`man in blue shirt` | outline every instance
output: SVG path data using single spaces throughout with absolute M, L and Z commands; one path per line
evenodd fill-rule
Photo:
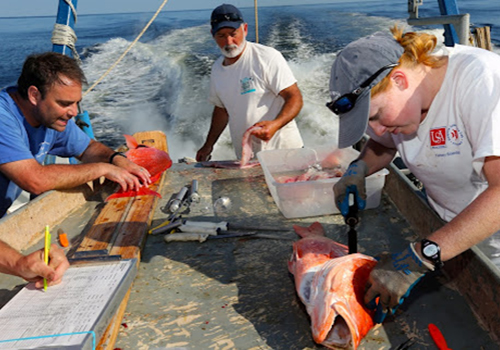
M 17 86 L 9 87 L 0 92 L 0 218 L 4 215 L 12 203 L 23 190 L 36 195 L 55 189 L 68 189 L 88 182 L 103 176 L 112 181 L 119 183 L 123 190 L 136 189 L 150 183 L 150 175 L 147 170 L 130 161 L 125 157 L 106 146 L 89 138 L 84 132 L 79 129 L 72 118 L 78 114 L 77 106 L 82 97 L 82 85 L 85 81 L 84 73 L 72 58 L 56 53 L 50 52 L 42 54 L 29 56 L 24 64 Z M 42 165 L 47 154 L 63 157 L 76 157 L 82 164 L 62 164 Z

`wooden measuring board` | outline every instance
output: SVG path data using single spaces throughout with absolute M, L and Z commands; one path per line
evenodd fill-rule
M 124 259 L 131 259 L 136 258 L 139 264 L 141 250 L 145 241 L 154 210 L 158 201 L 158 197 L 151 195 L 136 197 L 110 199 L 102 209 L 83 239 L 76 251 L 80 252 L 107 249 L 110 255 L 120 255 Z M 98 345 L 96 349 L 113 349 L 119 329 L 128 300 L 130 289 L 123 299 L 122 303 L 109 325 L 104 335 Z M 168 152 L 167 142 L 165 134 L 160 131 L 148 131 L 137 133 L 133 135 L 139 144 L 143 144 L 149 147 L 154 147 Z M 149 189 L 160 193 L 163 186 L 164 174 L 155 183 L 150 184 Z

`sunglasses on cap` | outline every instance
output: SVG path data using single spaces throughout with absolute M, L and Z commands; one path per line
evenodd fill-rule
M 243 18 L 239 15 L 235 13 L 230 13 L 226 14 L 220 14 L 216 15 L 211 18 L 211 25 L 220 24 L 218 23 L 227 22 L 243 22 Z
M 328 102 L 326 105 L 332 112 L 338 115 L 346 113 L 350 111 L 354 108 L 356 101 L 363 91 L 370 86 L 375 79 L 384 71 L 388 69 L 396 67 L 398 64 L 396 63 L 387 65 L 381 68 L 360 85 L 360 86 L 349 93 L 343 95 L 334 101 Z

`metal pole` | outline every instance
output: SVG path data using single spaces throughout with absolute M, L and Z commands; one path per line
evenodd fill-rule
M 463 45 L 468 45 L 469 41 L 469 30 L 470 16 L 467 12 L 466 14 L 441 16 L 420 18 L 409 18 L 406 22 L 410 25 L 433 25 L 442 24 L 445 26 L 450 26 L 451 23 L 457 30 L 459 34 L 458 37 L 457 42 Z M 448 46 L 448 44 L 444 43 Z
M 59 0 L 58 11 L 56 21 L 57 24 L 66 25 L 74 29 L 75 19 L 71 9 L 69 5 L 63 0 Z M 65 45 L 53 44 L 53 51 L 61 53 L 68 56 L 73 57 L 71 49 Z M 72 0 L 75 9 L 76 9 L 78 0 Z
M 459 15 L 458 6 L 456 0 L 438 0 L 439 7 L 441 15 L 447 16 L 448 15 Z M 444 32 L 445 40 L 445 46 L 451 46 L 460 41 L 455 30 L 450 24 L 444 24 L 445 34 Z M 467 27 L 467 31 L 469 30 Z
M 58 11 L 56 19 L 56 24 L 69 26 L 70 28 L 74 30 L 75 24 L 75 15 L 71 7 L 68 2 L 70 2 L 75 10 L 76 11 L 78 0 L 73 0 L 66 2 L 65 0 L 59 0 Z M 82 111 L 80 104 L 78 107 L 79 113 L 74 119 L 77 124 L 90 138 L 95 139 L 89 115 L 87 111 Z M 66 45 L 57 44 L 53 44 L 53 52 L 57 52 L 70 57 L 74 56 L 71 48 Z M 47 156 L 44 164 L 52 164 L 56 161 L 54 156 Z M 69 159 L 70 164 L 77 164 L 78 160 L 74 158 Z
M 255 33 L 256 37 L 255 42 L 258 43 L 259 41 L 258 23 L 258 9 L 257 0 L 254 0 L 255 16 Z

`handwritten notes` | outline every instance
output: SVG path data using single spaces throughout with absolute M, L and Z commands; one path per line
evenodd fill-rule
M 33 283 L 28 284 L 11 300 L 0 310 L 0 349 L 14 349 L 18 348 L 29 349 L 45 346 L 75 348 L 90 348 L 95 340 L 92 332 L 98 333 L 97 328 L 105 328 L 108 323 L 102 324 L 102 320 L 107 314 L 112 313 L 131 284 L 136 272 L 136 258 L 112 263 L 92 265 L 83 265 L 68 269 L 61 284 L 48 288 L 46 292 L 35 288 Z M 23 338 L 23 340 L 10 341 Z

